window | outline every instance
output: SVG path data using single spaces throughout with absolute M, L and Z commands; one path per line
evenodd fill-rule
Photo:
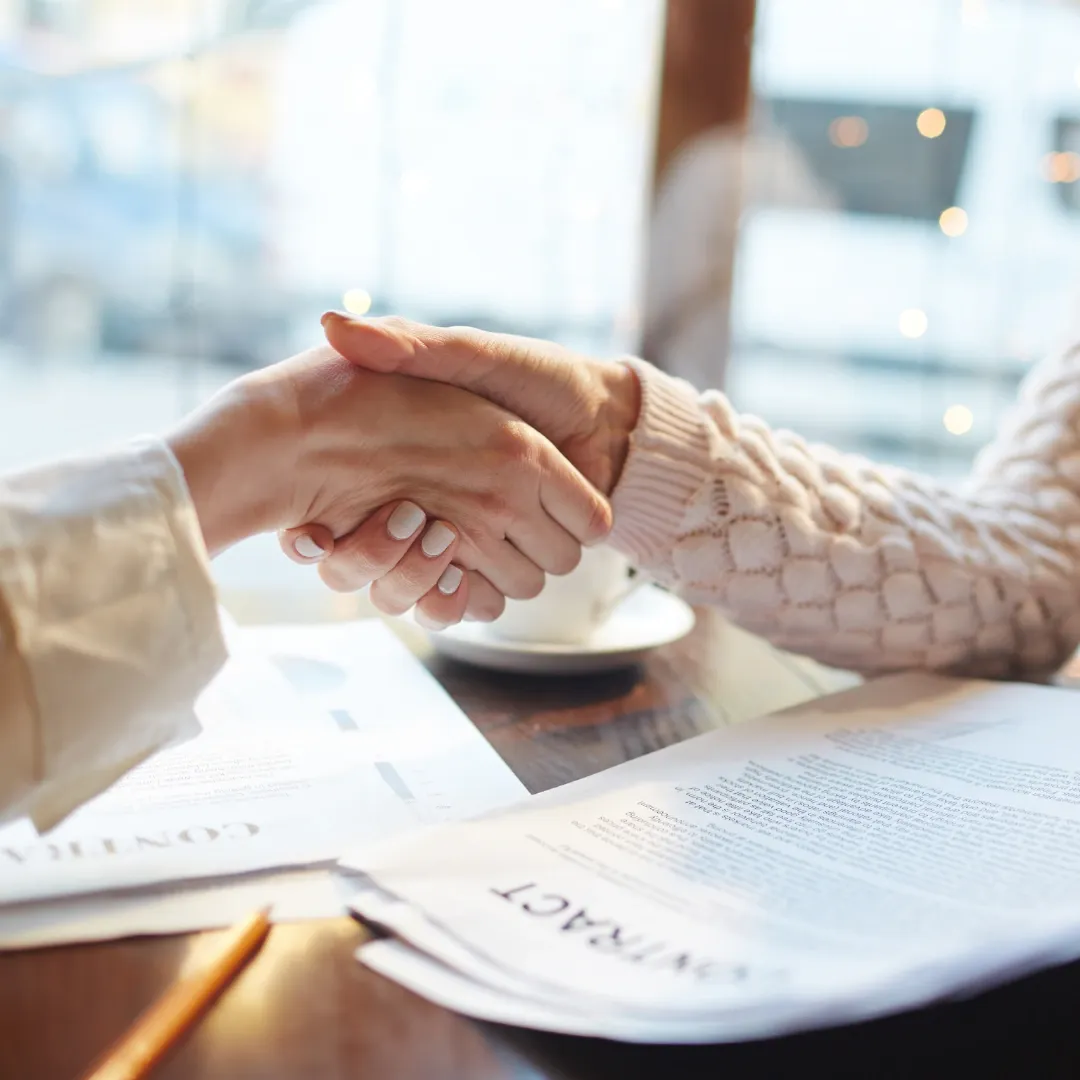
M 753 76 L 758 103 L 746 178 L 747 207 L 740 226 L 734 273 L 728 390 L 741 408 L 849 450 L 950 478 L 965 473 L 977 449 L 994 435 L 1025 372 L 1075 324 L 1080 291 L 1080 118 L 1077 59 L 1080 55 L 1080 10 L 1076 5 L 1026 0 L 882 0 L 866 5 L 842 0 L 759 0 Z
M 0 469 L 160 427 L 241 370 L 279 359 L 320 340 L 319 314 L 345 301 L 360 309 L 539 334 L 603 354 L 636 346 L 637 289 L 662 17 L 661 0 L 554 0 L 538 5 L 489 0 L 161 0 L 54 0 L 6 5 L 0 0 Z M 283 563 L 275 556 L 252 571 L 257 581 Z
M 840 207 L 846 212 L 937 222 L 942 211 L 956 204 L 975 117 L 972 109 L 951 107 L 943 131 L 931 139 L 920 134 L 918 124 L 925 104 L 881 104 L 867 99 L 823 100 L 791 98 L 762 98 L 759 125 L 773 126 L 790 139 L 821 183 L 836 194 Z

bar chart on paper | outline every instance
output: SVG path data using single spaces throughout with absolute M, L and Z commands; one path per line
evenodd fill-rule
M 251 627 L 247 640 L 256 647 L 257 662 L 267 666 L 303 704 L 308 721 L 327 725 L 342 736 L 342 750 L 370 763 L 375 781 L 417 822 L 431 823 L 465 817 L 525 796 L 525 788 L 434 679 L 385 626 L 374 620 L 360 623 L 297 627 Z
M 20 935 L 54 917 L 45 907 L 101 900 L 114 905 L 150 891 L 160 906 L 164 894 L 199 887 L 217 891 L 217 908 L 206 907 L 210 926 L 220 915 L 223 884 L 243 877 L 248 884 L 269 873 L 319 871 L 324 877 L 343 852 L 430 824 L 466 817 L 507 804 L 527 794 L 522 784 L 427 671 L 381 622 L 228 630 L 230 661 L 197 704 L 203 733 L 194 740 L 155 755 L 43 837 L 25 820 L 0 830 L 0 947 L 26 939 Z M 174 917 L 194 929 L 194 902 L 189 895 L 184 911 Z

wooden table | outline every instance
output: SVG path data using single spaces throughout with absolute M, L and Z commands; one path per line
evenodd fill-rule
M 1080 1076 L 1080 1037 L 1072 1037 L 1080 969 L 1058 969 L 968 1003 L 944 1006 L 856 1027 L 740 1046 L 716 1047 L 638 1047 L 533 1033 L 475 1023 L 435 1007 L 361 967 L 351 955 L 363 937 L 358 926 L 346 918 L 276 927 L 263 951 L 158 1075 L 165 1078 L 410 1080 L 645 1077 L 796 1076 Z M 852 678 L 775 651 L 704 612 L 689 639 L 657 653 L 640 670 L 604 676 L 554 680 L 483 673 L 433 657 L 418 637 L 409 639 L 434 673 L 531 790 L 543 790 L 713 728 L 782 708 L 850 683 Z M 196 951 L 213 949 L 216 934 L 200 934 L 48 949 L 0 956 L 0 1080 L 73 1078 L 164 988 Z

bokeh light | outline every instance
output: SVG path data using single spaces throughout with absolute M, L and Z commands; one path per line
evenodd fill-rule
M 917 129 L 922 136 L 932 139 L 939 137 L 945 130 L 947 122 L 944 112 L 937 108 L 927 108 L 922 111 L 917 118 L 916 123 Z
M 974 417 L 970 408 L 961 404 L 953 404 L 946 409 L 942 419 L 943 426 L 952 435 L 960 436 L 969 433 L 973 426 Z
M 962 208 L 953 206 L 943 211 L 939 218 L 939 224 L 942 231 L 946 236 L 957 237 L 963 234 L 968 226 L 968 215 Z
M 836 146 L 845 149 L 859 147 L 867 141 L 869 134 L 869 128 L 865 119 L 858 116 L 843 116 L 835 119 L 830 123 L 828 131 L 830 141 Z
M 1052 152 L 1046 155 L 1043 160 L 1043 175 L 1049 181 L 1055 183 L 1073 183 L 1080 179 L 1080 154 L 1069 152 Z
M 902 311 L 899 318 L 899 331 L 905 338 L 916 339 L 922 337 L 928 329 L 928 317 L 923 309 L 913 308 Z
M 367 291 L 359 288 L 354 288 L 346 291 L 343 297 L 343 306 L 349 313 L 360 316 L 366 315 L 370 311 L 372 304 L 372 298 Z

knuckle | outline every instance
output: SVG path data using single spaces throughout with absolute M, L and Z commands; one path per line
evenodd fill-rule
M 452 541 L 441 555 L 432 556 L 423 554 L 423 550 L 418 543 L 383 580 L 397 592 L 415 597 L 422 596 L 435 584 L 454 551 L 454 545 Z
M 511 587 L 506 594 L 512 599 L 526 600 L 533 599 L 539 595 L 543 589 L 545 582 L 545 575 L 539 571 L 534 574 L 524 574 L 511 583 Z
M 363 586 L 355 582 L 353 578 L 349 575 L 340 563 L 326 562 L 318 567 L 319 576 L 325 585 L 333 591 L 343 593 L 354 592 Z
M 500 540 L 505 536 L 506 527 L 515 517 L 513 505 L 508 493 L 498 489 L 493 489 L 476 494 L 475 498 L 477 517 L 477 524 L 474 530 L 476 544 L 481 547 Z
M 558 576 L 569 574 L 580 564 L 582 554 L 580 546 L 575 545 L 552 553 L 549 572 Z
M 393 573 L 382 579 L 395 594 L 404 598 L 411 598 L 412 602 L 429 591 L 434 586 L 438 579 L 437 569 L 442 566 L 443 556 L 433 564 L 423 565 L 410 563 L 398 567 Z
M 496 463 L 504 468 L 535 465 L 536 455 L 536 440 L 532 429 L 522 421 L 511 417 L 501 422 L 493 429 L 489 441 L 489 449 L 496 458 Z
M 466 575 L 469 589 L 466 610 L 471 617 L 480 621 L 490 622 L 498 618 L 505 610 L 505 597 L 481 575 L 474 570 Z
M 339 573 L 352 579 L 366 584 L 386 572 L 393 565 L 361 545 L 348 545 L 337 550 L 328 561 L 327 565 L 337 564 Z
M 430 618 L 444 625 L 450 625 L 459 622 L 461 618 L 461 607 L 440 595 L 432 594 L 422 599 L 417 605 L 418 610 L 422 612 Z
M 492 622 L 499 618 L 505 609 L 505 599 L 499 594 L 494 592 L 489 595 L 485 595 L 470 602 L 468 611 L 471 616 L 479 621 Z
M 408 610 L 435 586 L 444 561 L 440 559 L 433 562 L 422 562 L 409 557 L 386 574 L 373 581 L 371 589 L 372 599 L 395 609 L 385 611 L 390 614 L 401 614 Z
M 489 344 L 489 335 L 476 327 L 465 325 L 454 325 L 446 328 L 446 334 L 453 338 L 455 342 L 477 353 L 484 351 Z
M 384 614 L 395 616 L 405 614 L 413 605 L 414 601 L 388 583 L 387 579 L 380 579 L 372 584 L 369 595 L 374 606 Z

